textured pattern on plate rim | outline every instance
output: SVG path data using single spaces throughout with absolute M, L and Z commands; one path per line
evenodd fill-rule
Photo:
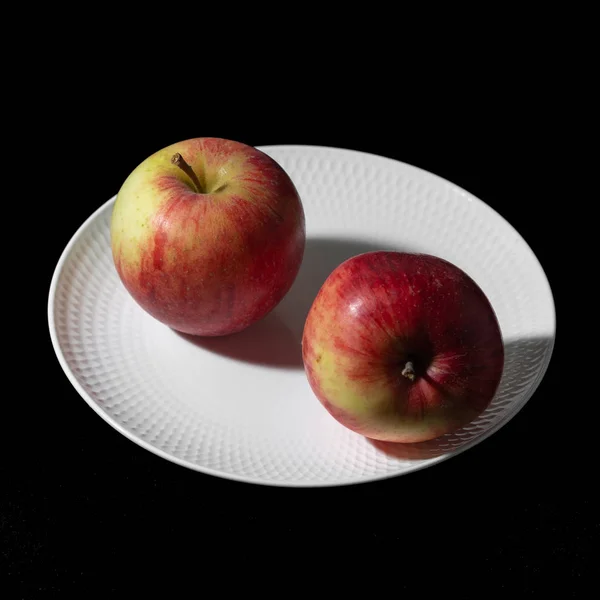
M 146 315 L 125 292 L 113 267 L 109 241 L 109 222 L 113 198 L 95 212 L 75 234 L 59 260 L 51 285 L 48 309 L 50 332 L 60 364 L 77 390 L 93 409 L 129 439 L 165 458 L 202 472 L 238 480 L 275 485 L 313 486 L 357 483 L 411 472 L 453 456 L 484 439 L 513 417 L 532 395 L 548 366 L 554 342 L 555 322 L 554 306 L 548 282 L 533 252 L 513 227 L 483 202 L 441 178 L 395 160 L 354 151 L 320 147 L 278 146 L 262 148 L 284 166 L 299 189 L 307 216 L 307 256 L 294 287 L 275 312 L 291 334 L 297 337 L 301 330 L 299 322 L 326 271 L 311 279 L 325 251 L 334 257 L 326 269 L 357 252 L 375 248 L 404 249 L 438 254 L 462 267 L 480 284 L 497 312 L 506 345 L 506 367 L 499 390 L 489 409 L 469 426 L 431 442 L 403 447 L 401 456 L 390 447 L 385 451 L 336 423 L 323 410 L 309 390 L 302 370 L 245 363 L 194 345 Z M 245 387 L 266 382 L 264 393 L 247 401 Z

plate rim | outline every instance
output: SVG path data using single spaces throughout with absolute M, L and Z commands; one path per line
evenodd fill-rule
M 87 217 L 75 231 L 61 253 L 53 272 L 49 288 L 47 304 L 48 325 L 52 345 L 58 361 L 65 374 L 75 389 L 88 405 L 106 422 L 129 440 L 139 446 L 168 461 L 191 470 L 215 477 L 243 483 L 273 487 L 308 488 L 321 488 L 357 485 L 390 479 L 409 474 L 435 465 L 457 456 L 487 439 L 505 425 L 525 407 L 539 386 L 545 376 L 552 358 L 556 339 L 556 308 L 554 296 L 548 276 L 539 259 L 527 241 L 514 226 L 494 208 L 470 192 L 443 177 L 407 162 L 376 153 L 334 146 L 303 144 L 273 144 L 255 146 L 260 151 L 301 149 L 306 151 L 325 150 L 354 154 L 359 158 L 364 157 L 382 159 L 417 171 L 429 178 L 433 178 L 457 192 L 463 197 L 476 202 L 490 211 L 516 234 L 536 263 L 542 275 L 547 287 L 551 321 L 551 333 L 541 367 L 536 378 L 531 384 L 524 400 L 516 407 L 483 433 L 456 449 L 436 457 L 424 459 L 420 463 L 402 471 L 331 481 L 281 480 L 266 480 L 255 477 L 235 474 L 196 464 L 191 461 L 175 456 L 135 435 L 113 418 L 99 406 L 83 387 L 69 365 L 60 345 L 54 316 L 56 303 L 56 293 L 60 277 L 73 248 L 90 224 L 116 200 L 117 193 L 103 203 Z

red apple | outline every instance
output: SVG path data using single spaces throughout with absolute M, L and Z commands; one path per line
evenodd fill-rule
M 196 138 L 176 143 L 157 152 L 145 160 L 128 176 L 118 193 L 112 214 L 111 241 L 114 263 L 123 284 L 140 306 L 159 321 L 179 331 L 194 335 L 215 336 L 240 331 L 267 314 L 279 303 L 291 286 L 299 270 L 305 246 L 305 222 L 303 208 L 296 188 L 284 169 L 265 153 L 243 143 L 215 138 Z
M 488 406 L 496 391 L 503 371 L 504 349 L 498 321 L 490 303 L 478 285 L 461 269 L 441 258 L 422 254 L 377 251 L 362 254 L 345 261 L 333 271 L 321 288 L 308 314 L 303 335 L 303 358 L 309 382 L 315 394 L 332 416 L 347 427 L 370 438 L 393 442 L 417 442 L 432 439 L 468 424 Z

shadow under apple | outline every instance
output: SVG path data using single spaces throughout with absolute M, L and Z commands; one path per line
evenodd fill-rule
M 291 331 L 276 313 L 272 312 L 260 321 L 240 332 L 225 336 L 209 337 L 196 336 L 176 331 L 178 335 L 194 345 L 224 356 L 237 360 L 255 364 L 287 369 L 302 369 L 303 365 L 301 349 L 301 345 Z

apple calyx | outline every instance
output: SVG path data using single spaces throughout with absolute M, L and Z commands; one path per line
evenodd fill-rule
M 407 361 L 401 373 L 404 377 L 408 378 L 411 382 L 415 380 L 415 373 L 414 366 L 412 362 L 413 361 Z
M 182 171 L 188 175 L 195 187 L 197 193 L 204 193 L 202 184 L 190 165 L 187 163 L 180 153 L 175 153 L 171 159 L 171 163 L 179 167 Z

